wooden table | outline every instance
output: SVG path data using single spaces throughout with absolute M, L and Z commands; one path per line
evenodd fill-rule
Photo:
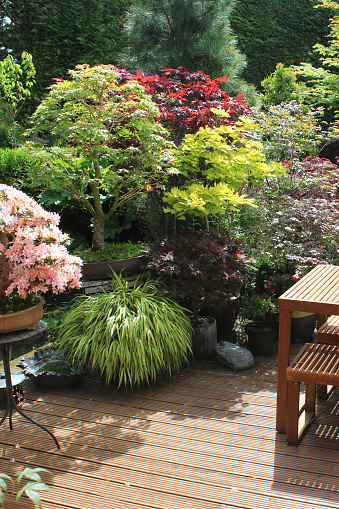
M 20 408 L 16 402 L 13 394 L 12 379 L 9 358 L 11 347 L 29 342 L 44 336 L 46 333 L 47 324 L 40 320 L 33 330 L 21 330 L 12 332 L 2 333 L 0 335 L 0 350 L 3 360 L 6 384 L 6 407 L 5 412 L 0 421 L 0 426 L 2 425 L 8 415 L 10 430 L 12 430 L 12 413 L 14 407 L 18 412 L 18 413 L 31 422 L 35 424 L 47 432 L 53 439 L 58 449 L 60 449 L 60 446 L 54 434 L 47 428 L 29 416 Z
M 318 265 L 305 276 L 283 294 L 278 300 L 279 312 L 279 329 L 278 362 L 277 401 L 276 431 L 286 433 L 287 386 L 286 375 L 286 370 L 289 364 L 290 350 L 291 318 L 292 311 L 300 311 L 314 313 L 318 314 L 317 323 L 318 327 L 324 323 L 327 315 L 339 315 L 339 266 L 325 265 Z

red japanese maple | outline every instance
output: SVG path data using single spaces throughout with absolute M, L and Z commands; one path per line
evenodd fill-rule
M 248 113 L 250 108 L 242 101 L 241 93 L 235 97 L 231 97 L 221 88 L 220 83 L 228 80 L 227 76 L 212 79 L 201 71 L 190 73 L 182 66 L 176 69 L 164 69 L 160 75 L 117 68 L 123 82 L 137 79 L 139 83 L 143 85 L 147 93 L 149 93 L 160 109 L 162 121 L 173 133 L 177 144 L 186 132 L 193 132 L 204 126 L 213 126 L 220 123 L 227 124 L 235 122 L 240 115 Z M 226 110 L 229 117 L 221 118 L 212 112 L 213 108 Z

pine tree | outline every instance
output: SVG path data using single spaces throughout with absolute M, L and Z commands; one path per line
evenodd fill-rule
M 122 64 L 129 69 L 138 68 L 144 71 L 159 73 L 163 68 L 175 68 L 182 66 L 190 72 L 200 70 L 214 78 L 226 75 L 230 76 L 225 88 L 228 93 L 248 92 L 250 90 L 239 77 L 246 65 L 245 57 L 237 50 L 237 41 L 230 28 L 229 17 L 235 2 L 231 0 L 149 0 L 133 6 L 129 11 L 125 27 L 128 37 L 128 47 L 121 56 Z

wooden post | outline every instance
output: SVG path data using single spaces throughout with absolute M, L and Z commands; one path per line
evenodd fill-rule
M 286 433 L 286 422 L 287 400 L 287 391 L 286 370 L 289 364 L 290 350 L 291 319 L 291 310 L 281 310 L 279 317 L 279 332 L 278 355 L 278 366 L 277 389 L 277 401 L 276 424 L 276 430 L 279 432 Z

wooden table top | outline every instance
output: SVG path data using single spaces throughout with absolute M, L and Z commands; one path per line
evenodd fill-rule
M 320 314 L 339 314 L 339 266 L 327 265 L 318 265 L 305 276 L 290 288 L 282 295 L 278 298 L 278 305 L 280 310 L 302 311 Z
M 29 342 L 44 336 L 46 332 L 47 324 L 43 321 L 41 319 L 33 330 L 27 330 L 29 329 L 15 331 L 11 332 L 3 333 L 0 334 L 0 348 L 7 348 L 15 345 Z

